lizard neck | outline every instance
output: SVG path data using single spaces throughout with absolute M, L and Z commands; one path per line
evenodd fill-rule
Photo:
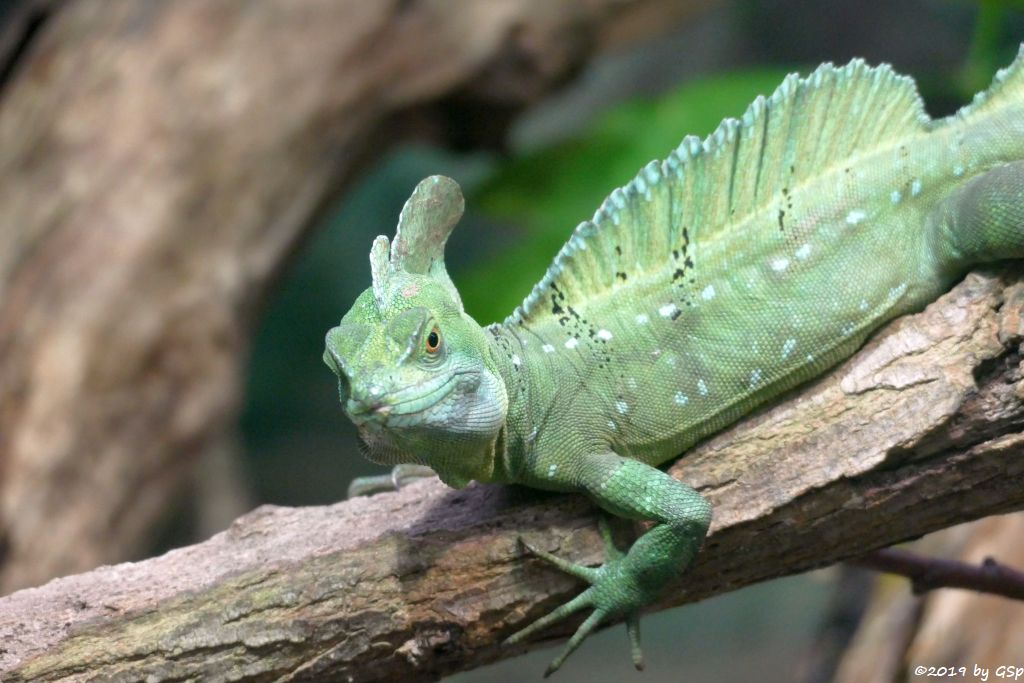
M 535 418 L 538 413 L 536 407 L 545 400 L 536 381 L 532 380 L 534 365 L 538 361 L 540 349 L 531 349 L 529 341 L 517 334 L 514 330 L 499 324 L 492 324 L 486 328 L 492 359 L 505 385 L 508 406 L 505 424 L 495 454 L 494 481 L 509 483 L 522 483 L 532 455 L 540 427 Z

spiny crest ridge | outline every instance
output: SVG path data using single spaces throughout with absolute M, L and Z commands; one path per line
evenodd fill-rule
M 990 86 L 985 90 L 975 94 L 971 102 L 957 111 L 951 119 L 963 119 L 979 112 L 1024 98 L 1024 43 L 1022 43 L 1015 58 L 1010 65 L 997 71 Z
M 545 318 L 543 303 L 555 287 L 571 301 L 582 302 L 616 288 L 630 286 L 621 276 L 625 273 L 650 272 L 666 267 L 668 254 L 686 241 L 729 229 L 751 214 L 769 207 L 782 189 L 828 172 L 854 155 L 868 152 L 924 130 L 929 120 L 912 79 L 895 73 L 887 63 L 872 68 L 859 58 L 842 67 L 824 63 L 805 79 L 790 73 L 770 97 L 758 96 L 739 119 L 727 118 L 704 140 L 689 135 L 662 161 L 650 161 L 628 184 L 611 192 L 590 220 L 579 224 L 546 273 L 520 306 L 505 320 L 505 324 L 527 324 Z

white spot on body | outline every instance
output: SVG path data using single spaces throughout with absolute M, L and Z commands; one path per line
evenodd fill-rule
M 659 315 L 665 318 L 671 317 L 678 309 L 674 303 L 670 303 L 662 306 L 658 310 Z
M 626 385 L 629 389 L 634 390 L 636 389 L 638 385 L 636 379 L 632 377 L 626 378 Z
M 617 226 L 620 224 L 620 217 L 618 211 L 613 211 L 610 213 L 613 224 Z
M 847 214 L 845 219 L 847 224 L 852 225 L 856 225 L 865 219 L 867 214 L 863 210 L 859 209 L 854 209 Z
M 749 386 L 752 388 L 758 385 L 761 379 L 762 372 L 760 368 L 755 368 L 751 373 L 749 380 Z
M 811 246 L 806 243 L 800 247 L 796 250 L 795 254 L 796 258 L 800 260 L 804 260 L 808 258 L 811 252 Z
M 897 204 L 901 201 L 902 197 L 902 193 L 898 190 L 893 190 L 890 194 L 890 199 L 893 204 Z
M 546 353 L 551 353 L 555 351 L 554 347 L 550 344 L 545 344 L 542 346 L 542 350 Z
M 615 405 L 617 411 L 621 414 L 625 414 L 628 410 L 628 404 L 624 401 L 618 400 Z
M 910 190 L 911 196 L 916 196 L 921 193 L 922 185 L 920 179 L 915 178 L 911 184 Z
M 859 304 L 859 310 L 861 311 L 865 311 L 868 309 L 869 305 L 867 301 L 863 299 L 862 299 Z
M 954 166 L 953 171 L 954 176 L 959 177 L 964 174 L 964 166 L 957 164 L 959 165 Z
M 515 366 L 521 366 L 522 362 L 520 357 L 519 356 L 514 354 L 511 359 L 512 364 Z
M 609 420 L 607 424 L 609 428 L 614 432 L 617 428 L 616 424 L 613 420 Z
M 601 339 L 607 341 L 612 339 L 612 334 L 609 330 L 605 329 L 601 329 L 597 331 L 596 336 Z
M 564 346 L 568 349 L 575 349 L 578 345 L 578 339 L 574 338 L 570 338 L 565 342 Z
M 701 297 L 705 300 L 710 300 L 714 298 L 716 294 L 714 286 L 710 284 L 703 289 L 701 293 Z
M 793 338 L 788 338 L 784 343 L 782 347 L 781 356 L 782 359 L 786 359 L 790 355 L 794 349 L 796 345 L 796 340 Z
M 697 383 L 698 392 L 703 396 L 708 396 L 708 389 L 706 384 L 703 379 L 699 379 Z
M 676 367 L 676 357 L 671 354 L 667 354 L 665 357 L 666 364 L 673 368 Z
M 898 298 L 904 294 L 907 288 L 906 282 L 904 282 L 890 289 L 888 293 L 888 297 L 890 300 L 894 300 Z
M 373 396 L 379 396 L 382 392 L 382 387 L 378 385 L 372 385 L 369 389 L 369 393 Z
M 848 336 L 852 335 L 856 328 L 856 326 L 851 322 L 847 322 L 842 326 L 841 331 L 842 336 Z
M 549 478 L 553 477 L 557 469 L 557 464 L 551 464 L 548 469 L 548 476 Z
M 676 404 L 681 406 L 686 404 L 688 401 L 688 397 L 680 391 L 676 391 L 674 395 L 674 401 Z
M 640 313 L 635 316 L 635 322 L 642 325 L 648 323 L 649 319 L 646 314 Z
M 777 272 L 782 272 L 788 268 L 790 262 L 788 258 L 782 257 L 773 259 L 770 263 L 770 267 Z

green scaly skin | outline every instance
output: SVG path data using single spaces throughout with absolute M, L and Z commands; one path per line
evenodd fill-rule
M 741 120 L 727 120 L 705 143 L 689 137 L 664 162 L 651 164 L 577 229 L 539 285 L 504 323 L 481 328 L 465 312 L 443 265 L 443 245 L 462 212 L 462 196 L 453 180 L 435 176 L 420 183 L 403 210 L 394 244 L 379 236 L 370 251 L 374 282 L 327 338 L 324 360 L 339 377 L 341 402 L 358 427 L 367 456 L 378 463 L 428 465 L 448 484 L 459 488 L 470 481 L 511 482 L 548 490 L 584 492 L 611 515 L 656 523 L 623 554 L 606 539 L 607 561 L 600 568 L 579 567 L 537 550 L 531 551 L 590 585 L 578 597 L 508 639 L 514 643 L 580 609 L 592 610 L 547 672 L 551 674 L 600 622 L 625 618 L 635 664 L 641 666 L 638 613 L 695 558 L 712 518 L 710 506 L 697 492 L 656 468 L 723 426 L 851 355 L 874 329 L 896 316 L 923 308 L 977 263 L 1024 256 L 1024 51 L 988 91 L 954 117 L 934 122 L 924 114 L 911 80 L 857 61 L 839 70 L 826 64 L 805 80 L 790 76 L 770 98 L 758 98 Z

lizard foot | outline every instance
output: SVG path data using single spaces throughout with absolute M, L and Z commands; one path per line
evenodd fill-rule
M 639 615 L 640 608 L 647 602 L 625 566 L 625 554 L 615 546 L 606 518 L 599 518 L 599 527 L 604 543 L 607 562 L 599 567 L 589 567 L 569 562 L 532 546 L 520 537 L 519 542 L 529 553 L 590 584 L 589 588 L 575 598 L 506 639 L 505 644 L 513 644 L 521 642 L 542 629 L 582 609 L 593 608 L 592 612 L 575 632 L 562 652 L 553 660 L 544 673 L 545 678 L 557 671 L 568 657 L 597 626 L 607 619 L 625 615 L 633 665 L 640 671 L 644 666 L 640 642 Z
M 435 476 L 435 472 L 426 466 L 413 464 L 400 464 L 395 466 L 389 474 L 354 478 L 347 489 L 347 499 L 372 495 L 376 493 L 396 491 L 416 479 Z

